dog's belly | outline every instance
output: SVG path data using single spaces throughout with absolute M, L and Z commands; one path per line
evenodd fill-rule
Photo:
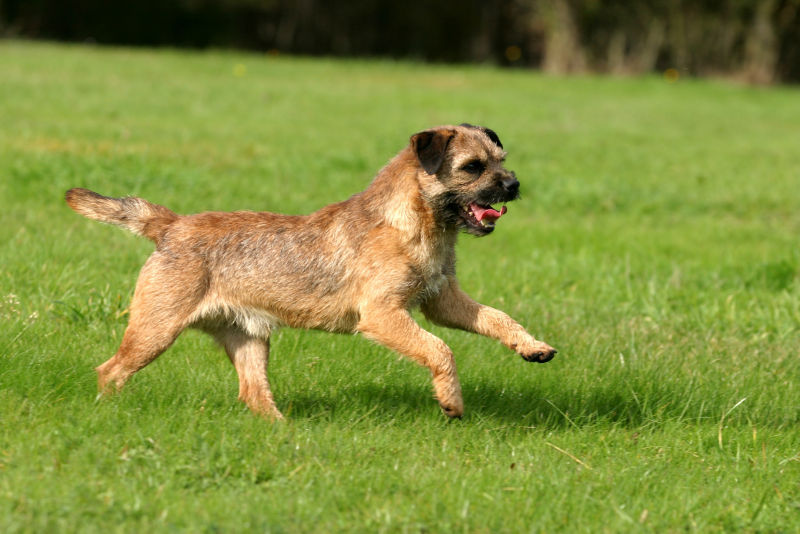
M 253 337 L 264 339 L 268 338 L 272 332 L 285 325 L 280 319 L 267 311 L 253 308 L 226 306 L 216 306 L 198 310 L 197 316 L 193 322 L 195 326 L 213 333 L 217 330 L 226 329 L 233 327 Z
M 214 295 L 203 301 L 193 315 L 190 321 L 194 326 L 211 331 L 216 329 L 233 327 L 241 330 L 254 337 L 265 338 L 278 329 L 284 327 L 324 330 L 341 333 L 354 333 L 358 320 L 358 314 L 352 307 L 326 299 L 303 299 L 294 303 L 251 300 L 245 303 L 241 302 L 233 303 Z

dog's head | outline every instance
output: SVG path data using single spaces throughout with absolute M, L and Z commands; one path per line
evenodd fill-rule
M 435 211 L 437 217 L 447 225 L 478 236 L 487 235 L 493 231 L 496 221 L 507 211 L 504 204 L 499 210 L 491 205 L 515 200 L 519 195 L 519 183 L 514 173 L 503 167 L 506 154 L 496 133 L 487 128 L 465 124 L 458 126 L 445 126 L 419 132 L 411 137 L 411 146 L 425 175 L 436 179 L 424 191 Z

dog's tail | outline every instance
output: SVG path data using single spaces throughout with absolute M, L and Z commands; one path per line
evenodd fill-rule
M 136 197 L 114 198 L 101 195 L 87 189 L 79 188 L 73 188 L 66 192 L 65 199 L 67 203 L 74 211 L 88 218 L 123 227 L 136 234 L 149 238 L 157 244 L 161 241 L 167 229 L 179 216 L 167 208 Z

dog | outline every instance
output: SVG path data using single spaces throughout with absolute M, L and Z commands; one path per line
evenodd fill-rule
M 130 318 L 117 353 L 96 369 L 100 394 L 118 391 L 132 375 L 162 354 L 185 328 L 194 327 L 211 334 L 225 350 L 239 375 L 239 398 L 254 412 L 274 420 L 284 418 L 274 402 L 267 376 L 270 334 L 282 326 L 359 334 L 428 367 L 441 411 L 449 417 L 462 417 L 464 406 L 453 354 L 448 345 L 416 324 L 409 311 L 417 307 L 433 323 L 493 337 L 530 362 L 548 362 L 557 351 L 534 337 L 505 313 L 473 301 L 459 286 L 456 276 L 455 240 L 461 231 L 478 237 L 492 233 L 498 220 L 507 212 L 505 203 L 518 199 L 520 184 L 514 173 L 504 168 L 506 154 L 497 133 L 487 128 L 466 124 L 428 129 L 411 136 L 410 143 L 382 168 L 365 191 L 308 215 L 294 216 L 265 212 L 211 212 L 182 216 L 138 197 L 110 198 L 79 187 L 66 192 L 66 203 L 81 216 L 126 228 L 153 241 L 157 247 L 141 269 L 130 307 Z

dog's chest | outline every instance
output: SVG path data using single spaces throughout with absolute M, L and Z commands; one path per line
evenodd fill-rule
M 416 300 L 421 300 L 438 293 L 445 282 L 448 273 L 453 270 L 454 252 L 453 245 L 443 238 L 437 239 L 422 239 L 412 248 L 410 256 L 414 265 L 413 272 L 416 278 L 414 284 L 418 289 L 418 294 Z

